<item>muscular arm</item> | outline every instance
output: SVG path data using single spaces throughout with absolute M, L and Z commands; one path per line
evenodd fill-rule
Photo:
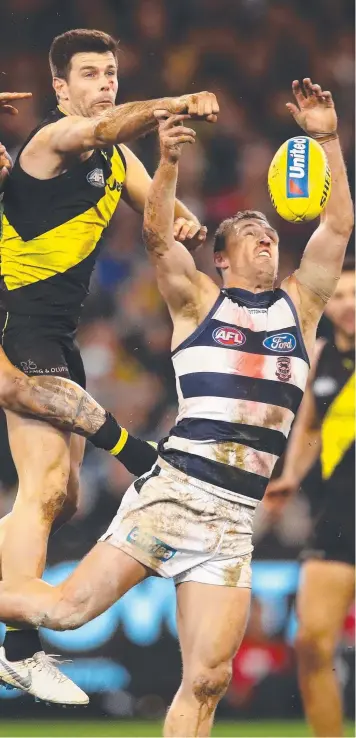
M 99 116 L 87 118 L 73 115 L 69 115 L 41 129 L 30 141 L 21 155 L 21 164 L 27 173 L 44 178 L 54 176 L 65 168 L 64 162 L 73 157 L 78 156 L 97 148 L 103 148 L 114 144 L 127 142 L 147 133 L 157 126 L 156 111 L 164 109 L 172 112 L 188 110 L 199 110 L 199 103 L 204 102 L 201 117 L 214 121 L 219 110 L 215 96 L 210 93 L 205 92 L 194 95 L 187 95 L 175 98 L 162 98 L 148 101 L 132 102 L 117 106 Z
M 143 236 L 147 252 L 155 268 L 159 290 L 164 298 L 171 312 L 175 313 L 187 304 L 194 301 L 194 291 L 198 282 L 198 273 L 193 259 L 185 247 L 174 239 L 173 231 L 174 223 L 175 196 L 178 170 L 178 163 L 166 161 L 161 159 L 152 181 L 147 198 L 144 213 Z
M 303 332 L 312 336 L 326 303 L 333 292 L 340 275 L 346 249 L 352 230 L 354 220 L 352 203 L 346 170 L 337 133 L 337 118 L 331 93 L 322 91 L 319 85 L 314 84 L 307 77 L 303 82 L 304 94 L 298 81 L 293 82 L 293 91 L 298 105 L 289 103 L 288 107 L 299 125 L 310 135 L 319 140 L 327 156 L 331 172 L 331 194 L 319 226 L 308 242 L 299 268 L 292 277 L 286 280 L 282 285 L 293 297 L 301 315 Z
M 299 268 L 296 273 L 296 278 L 301 285 L 314 295 L 315 301 L 322 311 L 327 301 L 333 293 L 340 275 L 347 245 L 353 228 L 353 207 L 347 175 L 339 140 L 338 138 L 322 144 L 328 159 L 332 177 L 331 192 L 328 203 L 322 215 L 320 225 L 311 237 L 307 245 Z
M 146 201 L 151 186 L 152 180 L 146 169 L 142 163 L 132 151 L 127 146 L 123 145 L 121 147 L 124 153 L 127 165 L 126 178 L 122 196 L 127 204 L 138 213 L 143 214 Z M 174 211 L 174 221 L 180 218 L 189 223 L 195 223 L 200 230 L 200 225 L 199 221 L 196 217 L 182 202 L 175 198 Z
M 161 151 L 161 158 L 150 187 L 145 205 L 143 235 L 147 251 L 151 261 L 155 268 L 158 286 L 161 293 L 167 304 L 173 324 L 172 348 L 178 346 L 193 332 L 210 310 L 220 291 L 211 279 L 197 270 L 193 258 L 183 244 L 174 239 L 174 219 L 175 199 L 178 171 L 178 162 L 182 143 L 194 143 L 195 132 L 178 124 L 185 116 L 171 116 L 168 120 L 160 122 L 159 130 Z

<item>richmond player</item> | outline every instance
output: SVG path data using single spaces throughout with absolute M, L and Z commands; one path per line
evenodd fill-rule
M 316 736 L 342 736 L 342 702 L 334 662 L 335 652 L 345 618 L 355 594 L 355 302 L 355 264 L 346 262 L 337 287 L 326 308 L 326 313 L 333 325 L 333 339 L 329 341 L 319 340 L 317 354 L 304 399 L 296 420 L 289 442 L 282 476 L 270 483 L 263 503 L 275 514 L 281 514 L 288 499 L 297 492 L 306 475 L 320 455 L 322 480 L 319 491 L 319 508 L 310 545 L 305 552 L 297 603 L 299 626 L 296 644 L 300 685 L 306 713 Z

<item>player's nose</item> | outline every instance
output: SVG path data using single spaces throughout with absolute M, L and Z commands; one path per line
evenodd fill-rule
M 108 77 L 103 77 L 100 81 L 100 89 L 103 91 L 109 91 L 111 88 L 111 84 L 109 79 L 106 78 Z
M 270 246 L 271 244 L 271 239 L 266 235 L 264 235 L 259 241 L 260 245 Z

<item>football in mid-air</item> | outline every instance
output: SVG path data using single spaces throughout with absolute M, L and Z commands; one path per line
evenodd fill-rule
M 329 198 L 331 189 L 331 177 L 327 159 L 324 150 L 317 141 L 306 136 L 298 136 L 285 141 L 275 154 L 271 163 L 268 174 L 268 189 L 273 206 L 281 217 L 290 222 L 300 222 L 312 220 L 318 217 L 325 207 Z

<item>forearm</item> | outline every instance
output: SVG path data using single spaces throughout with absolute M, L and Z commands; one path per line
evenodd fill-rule
M 320 455 L 320 429 L 316 428 L 306 428 L 299 424 L 297 419 L 289 440 L 286 453 L 283 474 L 289 478 L 293 478 L 298 485 L 302 482 Z
M 97 145 L 111 145 L 117 143 L 124 143 L 135 139 L 149 132 L 157 127 L 157 121 L 153 113 L 159 109 L 164 109 L 172 104 L 172 98 L 162 98 L 154 100 L 128 103 L 115 107 L 114 110 L 107 113 L 99 120 L 95 126 L 95 137 Z
M 347 174 L 340 144 L 339 138 L 322 143 L 322 145 L 327 157 L 331 173 L 331 193 L 326 207 L 322 215 L 321 221 L 335 232 L 343 232 L 352 228 L 354 219 L 353 206 Z
M 322 144 L 328 159 L 331 172 L 331 192 L 329 200 L 321 218 L 321 223 L 308 242 L 299 268 L 296 273 L 296 277 L 301 284 L 320 298 L 321 304 L 325 304 L 334 292 L 341 272 L 346 250 L 353 226 L 353 207 L 347 175 L 339 140 L 337 138 Z
M 169 161 L 165 159 L 161 159 L 152 181 L 146 202 L 144 213 L 143 234 L 146 247 L 149 252 L 153 252 L 157 255 L 161 255 L 167 251 L 173 239 L 173 227 L 175 215 L 176 200 L 175 199 L 178 171 L 178 163 Z

